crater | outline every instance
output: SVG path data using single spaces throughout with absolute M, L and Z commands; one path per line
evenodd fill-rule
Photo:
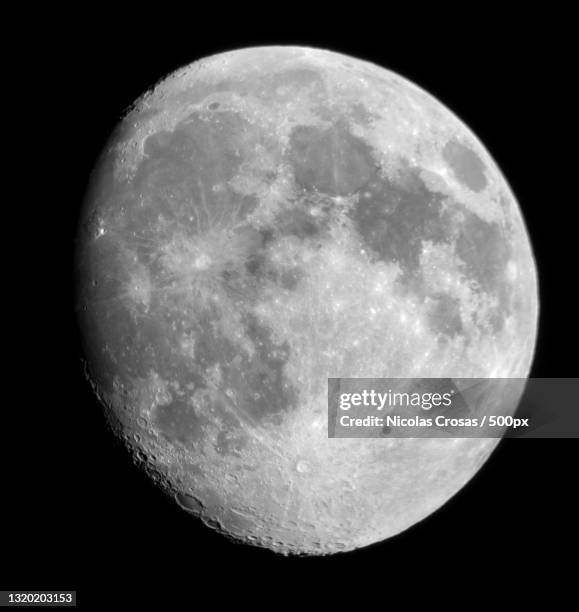
M 446 143 L 442 151 L 443 158 L 449 165 L 456 179 L 466 187 L 475 192 L 480 192 L 487 186 L 487 180 L 485 174 L 485 165 L 475 152 L 470 148 L 457 140 L 453 139 Z
M 311 471 L 311 466 L 307 461 L 303 460 L 299 460 L 296 465 L 295 468 L 297 472 L 303 474 L 310 473 Z
M 193 496 L 185 493 L 177 493 L 175 497 L 178 504 L 184 509 L 197 515 L 203 511 L 204 507 L 200 500 Z
M 243 436 L 235 433 L 235 427 L 238 423 L 231 423 L 231 427 L 227 428 L 227 430 L 223 430 L 218 433 L 215 448 L 216 452 L 222 455 L 234 455 L 239 456 L 241 452 L 246 445 L 246 438 Z
M 126 291 L 128 296 L 131 301 L 142 306 L 146 309 L 148 309 L 153 289 L 148 269 L 144 266 L 140 265 L 129 275 L 129 280 L 126 287 Z
M 188 398 L 175 398 L 168 404 L 157 407 L 153 421 L 156 427 L 164 438 L 171 443 L 179 443 L 189 447 L 194 442 L 202 437 L 202 431 L 201 422 Z
M 350 113 L 354 122 L 360 125 L 368 127 L 375 118 L 375 114 L 374 116 L 361 101 L 350 105 Z

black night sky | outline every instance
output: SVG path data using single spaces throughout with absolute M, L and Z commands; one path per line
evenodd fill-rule
M 314 583 L 321 594 L 336 576 L 383 576 L 386 602 L 395 582 L 446 575 L 448 592 L 475 576 L 504 576 L 518 570 L 528 585 L 545 583 L 545 565 L 558 572 L 564 550 L 576 545 L 576 507 L 571 499 L 578 454 L 575 440 L 504 440 L 472 481 L 439 511 L 401 535 L 366 549 L 327 558 L 282 558 L 264 550 L 233 544 L 193 520 L 163 495 L 133 464 L 124 448 L 113 439 L 98 404 L 84 378 L 73 308 L 72 273 L 73 242 L 77 216 L 91 168 L 110 131 L 133 100 L 167 73 L 198 58 L 239 47 L 272 44 L 298 44 L 332 49 L 381 64 L 417 83 L 448 106 L 480 137 L 506 176 L 522 208 L 538 264 L 541 302 L 539 337 L 532 377 L 577 377 L 577 244 L 576 99 L 571 92 L 571 47 L 563 16 L 536 16 L 527 23 L 464 27 L 459 16 L 455 22 L 430 23 L 426 16 L 397 26 L 391 15 L 372 26 L 337 21 L 332 27 L 274 26 L 241 16 L 222 28 L 203 27 L 201 15 L 194 26 L 165 30 L 163 18 L 138 28 L 116 25 L 112 16 L 98 27 L 87 13 L 66 24 L 52 14 L 56 25 L 37 32 L 22 26 L 21 55 L 26 65 L 21 74 L 33 91 L 21 102 L 13 98 L 12 103 L 26 108 L 27 138 L 16 200 L 4 205 L 17 208 L 22 218 L 15 227 L 9 267 L 16 278 L 10 296 L 17 297 L 15 321 L 5 319 L 5 326 L 21 330 L 9 357 L 13 374 L 5 373 L 4 423 L 0 426 L 6 458 L 2 467 L 0 589 L 76 589 L 80 603 L 122 601 L 170 592 L 172 598 L 193 605 L 204 589 L 229 590 L 227 585 L 244 584 L 238 602 L 259 598 L 263 583 L 284 594 Z

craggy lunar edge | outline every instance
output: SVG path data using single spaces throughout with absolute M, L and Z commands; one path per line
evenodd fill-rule
M 233 51 L 202 60 L 172 74 L 135 103 L 108 142 L 95 169 L 77 230 L 78 305 L 90 379 L 114 426 L 149 474 L 187 510 L 230 537 L 285 553 L 322 555 L 366 546 L 399 533 L 439 508 L 475 474 L 497 443 L 498 439 L 327 439 L 327 377 L 527 377 L 534 351 L 538 309 L 536 270 L 527 232 L 516 200 L 493 159 L 469 129 L 437 100 L 404 78 L 372 64 L 332 52 L 300 47 L 269 47 Z M 485 411 L 502 399 L 489 396 Z M 513 412 L 520 397 L 511 398 Z

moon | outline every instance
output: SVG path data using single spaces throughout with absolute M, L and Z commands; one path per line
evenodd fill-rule
M 329 439 L 327 407 L 328 378 L 527 378 L 532 361 L 537 331 L 537 276 L 532 250 L 519 205 L 500 169 L 477 137 L 453 112 L 411 81 L 378 65 L 330 51 L 299 47 L 245 48 L 213 56 L 178 70 L 142 96 L 119 123 L 95 165 L 79 221 L 76 256 L 77 300 L 89 379 L 115 431 L 130 448 L 134 458 L 183 509 L 234 540 L 288 554 L 321 555 L 360 548 L 399 534 L 440 508 L 473 477 L 498 443 L 498 438 L 425 438 Z M 519 401 L 508 399 L 511 414 Z

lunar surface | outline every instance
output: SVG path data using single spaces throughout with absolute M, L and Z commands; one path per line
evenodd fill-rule
M 287 554 L 320 555 L 355 549 L 391 537 L 431 514 L 470 481 L 497 444 L 498 438 L 415 438 L 333 439 L 328 437 L 328 377 L 485 378 L 528 377 L 534 350 L 538 309 L 536 269 L 521 211 L 500 169 L 471 130 L 435 98 L 404 78 L 376 65 L 329 51 L 295 47 L 247 48 L 210 57 L 177 71 L 140 98 L 121 121 L 96 164 L 79 223 L 77 257 L 79 314 L 84 338 L 88 376 L 113 426 L 154 480 L 187 511 L 231 538 Z

